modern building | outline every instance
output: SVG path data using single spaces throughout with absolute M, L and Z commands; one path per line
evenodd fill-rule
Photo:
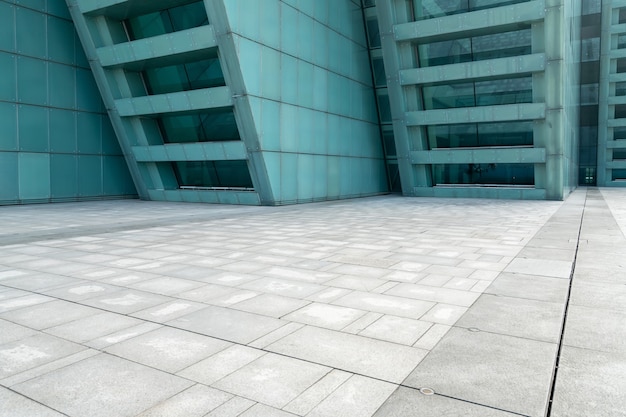
M 130 197 L 156 200 L 265 205 L 278 205 L 401 192 L 406 196 L 564 199 L 577 185 L 626 186 L 626 78 L 620 74 L 626 70 L 626 0 L 66 0 L 0 0 L 0 124 L 0 204 Z

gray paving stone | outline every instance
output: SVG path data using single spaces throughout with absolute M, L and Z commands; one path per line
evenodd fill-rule
M 0 379 L 16 374 L 70 355 L 85 349 L 83 346 L 51 336 L 39 333 L 32 336 L 0 345 Z
M 188 367 L 177 373 L 180 376 L 208 385 L 212 384 L 243 367 L 266 353 L 264 351 L 240 345 L 233 345 L 207 358 Z
M 626 313 L 626 285 L 612 283 L 587 281 L 580 280 L 575 276 L 571 291 L 570 304 L 584 307 L 606 309 Z
M 584 307 L 571 304 L 568 310 L 568 314 L 563 341 L 563 345 L 589 349 L 606 352 L 622 353 L 626 352 L 626 313 L 602 309 Z
M 394 384 L 358 375 L 354 375 L 332 393 L 325 399 L 306 416 L 311 417 L 370 417 L 385 401 L 393 392 L 398 387 Z
M 413 298 L 418 300 L 450 304 L 464 307 L 468 307 L 472 305 L 479 295 L 471 292 L 445 288 L 440 288 L 416 284 L 401 283 L 388 291 L 386 294 Z
M 49 302 L 54 300 L 54 298 L 49 297 L 37 294 L 32 294 L 19 297 L 5 299 L 0 301 L 0 313 L 19 309 L 35 305 Z
M 444 416 L 485 417 L 509 417 L 518 415 L 473 403 L 438 395 L 424 395 L 417 390 L 404 387 L 399 387 L 386 401 L 378 410 L 373 417 L 402 417 L 413 416 L 417 417 Z
M 206 417 L 237 417 L 247 410 L 254 406 L 256 403 L 252 401 L 245 398 L 239 397 L 234 397 L 205 416 Z
M 201 385 L 197 384 L 142 413 L 137 417 L 202 417 L 232 398 L 233 396 L 224 392 Z
M 256 404 L 244 412 L 240 417 L 296 417 L 296 415 L 294 414 L 279 410 L 275 408 L 262 404 Z
M 54 409 L 71 416 L 110 417 L 135 415 L 171 397 L 192 385 L 189 381 L 107 354 L 101 354 L 14 386 L 16 391 Z
M 241 288 L 254 291 L 270 293 L 295 298 L 304 298 L 327 288 L 326 287 L 316 284 L 273 278 L 263 278 L 248 283 L 242 284 Z
M 352 376 L 352 374 L 347 372 L 341 371 L 334 369 L 309 388 L 283 408 L 283 410 L 299 415 L 306 415 L 323 400 L 327 397 Z
M 0 417 L 31 417 L 35 416 L 40 417 L 62 417 L 64 415 L 55 411 L 24 396 L 9 390 L 3 387 L 0 387 L 0 413 Z
M 569 278 L 571 273 L 572 266 L 572 262 L 566 261 L 545 259 L 523 258 L 515 258 L 504 271 L 506 272 L 517 273 L 532 275 L 547 276 L 559 278 Z
M 401 382 L 425 356 L 427 352 L 422 350 L 367 338 L 309 326 L 305 327 L 266 347 L 267 350 L 306 360 L 347 371 L 356 373 L 397 383 Z
M 623 351 L 616 354 L 564 346 L 561 353 L 561 358 L 556 382 L 555 393 L 551 416 L 558 417 L 617 416 L 626 416 L 626 377 L 626 356 Z
M 4 320 L 0 319 L 0 345 L 25 338 L 36 334 L 35 330 Z
M 24 290 L 35 291 L 42 291 L 47 289 L 54 288 L 80 281 L 80 280 L 70 277 L 45 273 L 32 273 L 25 277 L 18 277 L 9 279 L 5 279 L 1 281 L 3 285 Z
M 458 322 L 457 326 L 467 328 L 475 328 L 483 331 L 555 343 L 559 341 L 564 309 L 564 304 L 501 296 L 496 296 L 484 293 Z
M 206 308 L 168 322 L 169 325 L 183 329 L 192 331 L 230 341 L 237 343 L 247 344 L 286 324 L 287 322 L 272 318 L 215 306 L 210 306 Z
M 124 329 L 141 324 L 142 321 L 118 314 L 106 312 L 93 315 L 76 320 L 57 326 L 46 329 L 46 333 L 78 343 L 83 343 L 118 331 Z
M 7 312 L 0 314 L 1 318 L 38 330 L 44 329 L 100 313 L 101 311 L 97 309 L 65 301 L 58 300 L 48 303 L 44 303 Z
M 107 348 L 106 352 L 168 372 L 174 373 L 187 367 L 230 346 L 228 342 L 168 327 L 163 327 L 158 329 L 121 342 Z
M 82 301 L 84 304 L 96 307 L 105 310 L 123 314 L 127 314 L 135 312 L 173 300 L 171 298 L 161 295 L 130 289 L 124 289 L 117 292 L 104 295 Z
M 238 395 L 278 408 L 282 408 L 325 375 L 332 370 L 327 367 L 284 356 L 268 353 L 213 384 L 213 386 L 224 391 Z
M 156 322 L 163 323 L 198 310 L 205 308 L 205 304 L 182 300 L 176 300 L 133 313 L 132 316 L 143 319 Z
M 231 307 L 235 309 L 272 317 L 279 318 L 309 304 L 309 302 L 293 298 L 275 295 L 273 294 L 262 294 L 235 304 Z
M 416 388 L 428 387 L 433 389 L 436 393 L 527 415 L 543 415 L 548 397 L 548 393 L 556 351 L 556 345 L 527 339 L 483 332 L 473 332 L 458 328 L 452 328 L 441 341 L 405 380 L 403 384 Z
M 365 311 L 344 307 L 318 303 L 313 303 L 285 316 L 283 320 L 295 321 L 300 323 L 307 324 L 334 330 L 340 330 L 364 315 Z
M 110 285 L 89 281 L 81 280 L 70 285 L 43 291 L 47 295 L 53 297 L 71 301 L 79 302 L 88 299 L 119 291 L 121 289 L 117 286 Z
M 563 303 L 566 299 L 569 283 L 567 280 L 556 279 L 552 277 L 529 275 L 513 273 L 501 273 L 491 284 L 485 291 L 485 293 L 503 296 L 524 298 L 541 301 L 545 301 L 559 303 Z
M 433 323 L 400 317 L 386 315 L 383 316 L 359 333 L 359 335 L 406 345 L 411 346 L 432 326 Z
M 405 297 L 380 294 L 376 294 L 365 292 L 355 291 L 331 302 L 334 304 L 357 309 L 410 318 L 419 318 L 431 308 L 435 305 L 431 302 L 404 298 Z

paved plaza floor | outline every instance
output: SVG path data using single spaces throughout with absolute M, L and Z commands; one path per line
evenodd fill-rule
M 74 417 L 159 416 L 273 417 L 466 416 L 626 416 L 626 190 L 580 188 L 564 202 L 407 198 L 388 196 L 282 207 L 243 207 L 128 200 L 0 207 L 0 416 L 70 416 Z

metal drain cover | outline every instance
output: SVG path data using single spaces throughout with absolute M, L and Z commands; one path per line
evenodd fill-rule
M 427 395 L 434 395 L 435 391 L 433 389 L 429 388 L 422 388 L 419 390 L 422 394 Z

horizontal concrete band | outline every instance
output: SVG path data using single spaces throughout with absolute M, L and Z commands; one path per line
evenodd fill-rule
M 626 24 L 615 24 L 610 27 L 610 32 L 613 34 L 617 34 L 626 33 Z
M 545 119 L 546 105 L 543 103 L 527 103 L 525 104 L 516 104 L 493 106 L 486 106 L 462 108 L 431 110 L 408 112 L 405 114 L 407 126 L 473 123 Z
M 200 143 L 178 144 L 171 144 L 156 146 L 138 146 L 132 147 L 133 154 L 137 162 L 179 161 L 207 161 L 230 160 L 242 160 L 247 159 L 247 153 L 243 141 L 229 141 L 227 142 L 214 142 Z
M 102 15 L 122 20 L 134 16 L 142 15 L 154 11 L 180 6 L 194 2 L 196 0 L 71 0 L 73 4 L 77 4 L 81 13 L 89 15 Z
M 609 58 L 613 59 L 617 59 L 626 57 L 626 49 L 614 49 L 609 51 Z
M 218 47 L 213 26 L 208 25 L 177 32 L 99 48 L 96 51 L 102 67 L 122 67 L 134 69 L 141 69 L 145 67 L 171 65 L 177 63 L 177 57 L 186 57 L 193 53 L 198 53 L 205 50 Z
M 611 105 L 615 105 L 626 104 L 626 96 L 609 96 L 607 99 L 607 104 Z
M 219 190 L 207 190 L 199 189 L 195 190 L 181 189 L 176 190 L 147 190 L 151 200 L 157 201 L 196 202 L 223 204 L 259 205 L 260 205 L 260 198 L 257 192 L 251 191 Z
M 613 82 L 611 83 L 618 82 L 622 82 L 626 81 L 626 73 L 617 73 L 615 74 L 609 74 L 609 82 Z
M 528 74 L 536 72 L 540 72 L 545 69 L 546 61 L 545 53 L 522 56 L 494 59 L 482 61 L 404 70 L 399 71 L 400 81 L 401 85 L 412 85 L 441 83 L 458 80 L 475 80 L 507 75 L 513 75 Z
M 443 40 L 447 38 L 458 38 L 460 34 L 471 35 L 487 30 L 491 33 L 503 30 L 509 27 L 515 27 L 522 23 L 527 23 L 544 20 L 545 14 L 545 1 L 537 0 L 518 4 L 499 7 L 483 10 L 401 24 L 394 26 L 395 41 L 411 41 L 424 42 L 438 40 Z
M 613 149 L 618 148 L 618 149 L 625 148 L 626 148 L 626 139 L 621 139 L 623 140 L 617 140 L 607 141 L 606 144 L 607 148 Z
M 622 118 L 618 119 L 608 119 L 607 122 L 607 127 L 626 127 L 626 118 Z
M 413 151 L 410 155 L 412 164 L 447 164 L 480 163 L 545 163 L 546 159 L 546 152 L 544 148 L 519 148 L 497 149 L 442 149 L 426 151 Z
M 618 160 L 616 161 L 609 161 L 605 163 L 605 167 L 608 169 L 626 169 L 626 160 Z
M 233 100 L 231 91 L 228 86 L 211 88 L 157 95 L 115 100 L 115 106 L 120 116 L 124 117 L 177 112 L 189 112 L 217 108 L 229 107 L 233 105 Z

